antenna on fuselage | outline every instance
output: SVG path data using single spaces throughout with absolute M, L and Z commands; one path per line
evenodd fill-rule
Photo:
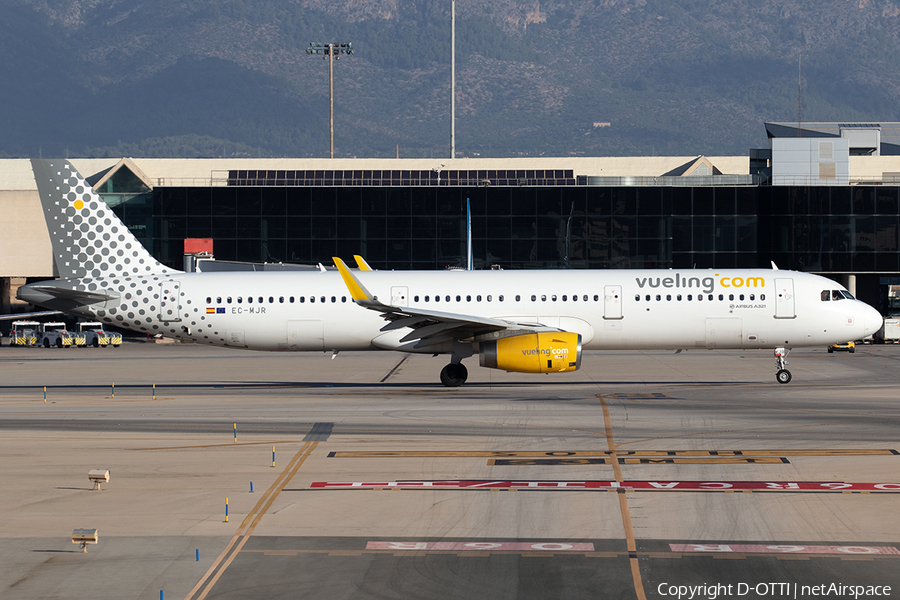
M 777 266 L 774 262 L 775 261 L 771 261 L 771 264 L 772 270 L 776 270 L 775 271 L 779 270 Z

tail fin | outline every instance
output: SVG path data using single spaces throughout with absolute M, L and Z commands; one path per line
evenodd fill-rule
M 82 278 L 114 278 L 179 272 L 158 262 L 142 245 L 70 163 L 65 159 L 47 160 L 32 159 L 32 166 L 50 236 L 59 277 L 67 279 Z

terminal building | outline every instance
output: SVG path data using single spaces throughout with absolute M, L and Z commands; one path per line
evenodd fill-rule
M 747 156 L 454 159 L 74 159 L 70 161 L 159 260 L 178 269 L 184 265 L 185 239 L 210 238 L 216 260 L 256 264 L 252 268 L 287 268 L 283 264 L 330 265 L 333 257 L 360 254 L 376 269 L 441 269 L 464 265 L 467 239 L 467 209 L 470 205 L 475 268 L 531 269 L 548 268 L 597 269 L 645 268 L 714 269 L 749 267 L 790 269 L 818 273 L 835 279 L 887 315 L 891 310 L 891 284 L 900 283 L 900 123 L 766 123 L 769 147 L 750 150 Z M 4 313 L 17 309 L 14 292 L 19 284 L 55 276 L 50 244 L 28 159 L 0 159 L 0 208 L 4 215 L 4 235 L 0 237 L 0 292 Z

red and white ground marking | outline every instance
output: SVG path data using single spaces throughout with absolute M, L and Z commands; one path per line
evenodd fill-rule
M 670 549 L 674 552 L 719 553 L 757 553 L 806 554 L 855 555 L 900 555 L 900 550 L 894 547 L 846 546 L 791 545 L 746 545 L 724 544 L 670 544 Z
M 368 541 L 366 550 L 390 550 L 425 551 L 432 550 L 455 551 L 540 551 L 544 552 L 548 551 L 561 552 L 572 551 L 577 552 L 594 551 L 594 545 L 590 543 L 540 542 L 410 542 L 385 541 Z
M 358 488 L 463 489 L 545 489 L 628 490 L 718 491 L 727 490 L 769 492 L 778 491 L 857 492 L 887 492 L 900 493 L 900 483 L 798 482 L 731 481 L 582 481 L 522 480 L 396 480 L 390 481 L 325 482 L 312 482 L 311 488 L 349 489 Z

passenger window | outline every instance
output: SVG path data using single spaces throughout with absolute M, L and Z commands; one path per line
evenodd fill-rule
M 315 303 L 315 298 L 316 297 L 312 296 L 310 298 L 310 303 Z
M 587 302 L 588 300 L 588 296 L 586 295 L 583 296 L 583 301 Z
M 231 304 L 232 303 L 232 299 L 233 298 L 229 297 L 228 296 L 226 300 L 227 304 Z
M 211 297 L 207 297 L 206 299 L 206 303 L 209 304 L 213 303 L 212 302 L 212 298 Z
M 661 295 L 656 295 L 656 301 L 661 301 Z
M 458 295 L 456 297 L 456 302 L 460 302 L 461 301 L 461 297 L 462 296 Z
M 682 299 L 682 295 L 678 294 L 680 295 L 677 295 L 677 301 L 681 301 Z
M 222 299 L 221 297 L 217 297 L 216 302 L 217 304 L 221 304 L 222 303 Z
M 724 300 L 724 296 L 723 294 L 719 294 L 719 298 L 717 298 L 721 301 Z
M 828 290 L 823 290 L 821 293 L 821 301 L 829 301 L 830 299 L 830 291 Z
M 336 297 L 332 296 L 331 298 L 331 302 L 334 303 L 336 303 Z
M 595 294 L 594 297 L 594 302 L 599 301 L 599 296 Z
M 479 302 L 483 301 L 482 300 L 482 296 L 481 295 L 477 295 L 476 297 L 476 301 Z
M 577 302 L 578 298 L 578 296 L 577 295 L 573 295 L 572 298 L 572 300 Z
M 487 295 L 486 299 L 488 303 L 492 301 L 492 295 Z
M 466 297 L 466 301 L 469 302 L 471 302 L 471 295 L 467 295 Z
M 554 302 L 557 301 L 557 297 L 555 294 L 551 296 L 551 300 Z
M 436 295 L 434 299 L 435 302 L 440 302 L 440 296 Z
M 693 298 L 691 294 L 687 295 L 687 301 L 692 301 Z
M 517 303 L 518 302 L 521 300 L 521 296 L 520 295 L 516 295 L 515 299 Z
M 274 297 L 270 297 L 269 296 L 268 301 L 270 304 L 274 303 Z
M 425 302 L 429 302 L 430 301 L 430 297 L 427 295 L 424 297 L 425 301 Z
M 542 302 L 546 302 L 547 298 L 547 296 L 546 295 L 542 295 L 541 298 Z
M 531 301 L 534 302 L 536 301 L 536 295 L 532 295 L 531 297 Z
M 697 299 L 699 300 L 697 301 L 702 301 L 703 299 L 703 295 L 698 295 Z
M 635 301 L 640 301 L 640 296 L 641 295 L 637 294 L 635 296 Z
M 564 302 L 567 301 L 567 295 L 563 295 L 562 297 L 562 301 Z
M 417 295 L 415 296 L 414 297 L 414 302 L 419 302 L 419 296 Z
M 279 303 L 284 303 L 284 297 L 279 297 Z
M 305 303 L 305 297 L 302 296 L 298 298 L 300 303 Z
M 755 299 L 755 294 L 750 294 L 749 299 L 750 301 L 754 301 Z
M 324 303 L 326 302 L 326 298 L 323 296 L 321 297 L 320 298 L 320 302 Z
M 671 302 L 672 298 L 671 294 L 667 294 L 669 295 L 666 295 L 666 300 Z
M 505 296 L 501 295 L 498 298 L 499 303 L 504 301 L 504 297 Z
M 709 294 L 707 299 L 710 301 L 712 301 L 714 300 L 714 296 L 713 294 Z
M 346 296 L 342 296 L 341 299 L 342 303 L 346 303 L 347 300 Z
M 729 294 L 729 300 L 732 301 L 734 300 L 734 296 L 733 294 Z
M 740 294 L 739 296 L 739 300 L 743 301 L 745 298 L 743 294 Z
M 295 301 L 295 297 L 291 296 L 290 298 L 289 296 L 289 303 L 294 303 Z
M 238 305 L 242 303 L 242 297 L 237 297 L 236 301 L 237 301 Z M 248 297 L 248 303 L 252 303 L 252 297 Z
M 445 298 L 446 303 L 451 301 L 451 298 L 448 294 Z
M 766 297 L 765 298 L 765 294 L 761 294 L 760 296 L 760 300 L 763 301 L 765 301 Z
M 650 301 L 651 300 L 651 296 L 649 295 L 650 294 L 646 295 L 646 301 Z

